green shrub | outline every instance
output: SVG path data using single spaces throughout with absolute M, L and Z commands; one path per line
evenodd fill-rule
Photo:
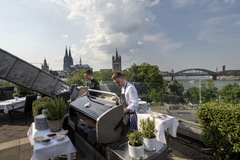
M 140 119 L 140 125 L 141 131 L 143 134 L 145 138 L 154 138 L 155 136 L 156 131 L 155 128 L 155 119 L 151 120 L 150 120 L 149 116 L 146 120 L 142 119 L 141 121 Z
M 33 116 L 34 121 L 36 119 L 34 118 L 38 115 L 42 114 L 42 110 L 45 109 L 46 109 L 46 103 L 52 99 L 48 97 L 44 97 L 39 99 L 38 99 L 34 101 L 32 106 Z
M 34 93 L 34 91 L 30 89 L 17 85 L 16 84 L 16 88 L 19 93 L 24 94 L 30 94 Z
M 56 99 L 48 101 L 46 104 L 46 109 L 48 109 L 44 113 L 47 119 L 51 120 L 55 120 L 62 119 L 64 116 L 66 112 L 66 104 L 63 99 L 64 98 L 56 98 Z
M 127 136 L 129 140 L 130 145 L 135 146 L 141 146 L 143 143 L 143 133 L 136 130 L 134 130 L 127 135 Z
M 3 87 L 10 87 L 15 85 L 10 82 L 3 80 L 0 79 L 0 86 Z
M 233 159 L 238 156 L 239 156 L 240 152 L 240 104 L 235 105 L 227 104 L 212 103 L 208 103 L 203 105 L 198 109 L 197 115 L 199 119 L 200 126 L 202 130 L 202 139 L 205 144 L 210 147 L 214 147 L 215 155 L 217 159 Z
M 15 92 L 11 95 L 14 97 L 19 97 L 20 95 L 20 93 L 19 92 Z

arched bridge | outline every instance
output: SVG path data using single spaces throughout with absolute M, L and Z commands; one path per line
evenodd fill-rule
M 171 72 L 162 72 L 162 75 L 165 76 L 171 76 L 173 80 L 173 77 L 178 76 L 212 76 L 212 79 L 217 79 L 218 76 L 240 76 L 240 70 L 228 70 L 224 71 L 216 72 L 210 70 L 198 68 L 189 68 L 191 69 L 186 69 L 179 71 L 175 73 L 174 73 L 173 69 Z

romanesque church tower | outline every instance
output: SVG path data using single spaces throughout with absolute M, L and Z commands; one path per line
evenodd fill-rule
M 115 58 L 113 55 L 112 58 L 112 71 L 116 72 L 119 71 L 121 72 L 122 68 L 121 70 L 121 56 L 118 55 L 118 52 L 116 47 L 116 53 Z
M 71 71 L 71 65 L 73 65 L 73 59 L 72 59 L 70 47 L 69 48 L 69 53 L 68 55 L 67 45 L 66 47 L 65 56 L 64 57 L 64 61 L 63 70 L 69 72 Z

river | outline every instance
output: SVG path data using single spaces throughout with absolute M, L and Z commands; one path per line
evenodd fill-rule
M 211 80 L 212 78 L 208 76 L 194 76 L 184 77 L 180 76 L 178 77 L 177 75 L 176 80 L 180 83 L 182 83 L 184 88 L 185 88 L 185 90 L 192 87 L 199 87 L 199 83 L 201 79 L 201 83 L 206 83 L 207 85 L 207 80 Z M 231 84 L 238 83 L 236 84 L 240 85 L 240 80 L 238 79 L 222 78 L 218 80 L 213 80 L 213 81 L 215 85 L 218 89 L 219 90 L 221 90 L 224 86 L 228 84 Z M 169 81 L 172 79 L 169 77 L 164 77 L 165 80 Z

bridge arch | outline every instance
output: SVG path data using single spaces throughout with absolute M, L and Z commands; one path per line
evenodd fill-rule
M 216 72 L 210 70 L 198 68 L 189 68 L 191 69 L 186 69 L 179 71 L 175 73 L 174 72 L 174 76 L 213 76 L 217 75 Z
M 217 73 L 213 71 L 205 69 L 199 68 L 189 68 L 191 69 L 186 69 L 179 71 L 175 73 L 173 73 L 172 78 L 173 80 L 173 77 L 178 76 L 212 76 L 213 81 L 214 80 L 217 79 Z
M 221 76 L 240 76 L 240 70 L 228 70 L 224 71 L 218 72 L 218 75 Z

